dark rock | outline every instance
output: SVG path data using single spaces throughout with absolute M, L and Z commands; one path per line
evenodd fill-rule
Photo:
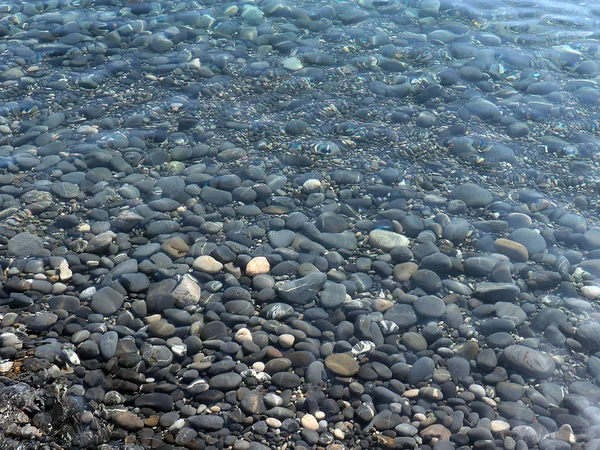
M 502 356 L 503 363 L 519 373 L 529 377 L 542 378 L 546 378 L 550 377 L 554 374 L 555 364 L 551 358 L 536 350 L 520 345 L 512 345 L 504 349 Z

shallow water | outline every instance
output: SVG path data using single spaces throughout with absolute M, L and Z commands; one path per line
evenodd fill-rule
M 80 139 L 109 148 L 115 136 L 146 136 L 158 127 L 169 132 L 167 149 L 182 142 L 191 143 L 227 140 L 246 149 L 267 144 L 271 155 L 307 156 L 338 164 L 343 160 L 364 165 L 366 153 L 406 166 L 409 173 L 432 170 L 422 165 L 422 160 L 438 162 L 446 156 L 457 157 L 471 176 L 495 176 L 499 185 L 562 187 L 595 183 L 597 141 L 597 7 L 566 2 L 432 2 L 264 2 L 243 4 L 235 2 L 154 2 L 126 5 L 109 2 L 73 2 L 5 3 L 2 20 L 4 76 L 3 115 L 7 123 L 15 119 L 25 121 L 65 111 L 72 130 L 79 121 L 99 129 L 84 129 Z M 290 120 L 304 120 L 301 129 L 281 133 Z M 87 106 L 71 109 L 76 97 L 84 98 Z M 29 77 L 16 81 L 21 72 Z

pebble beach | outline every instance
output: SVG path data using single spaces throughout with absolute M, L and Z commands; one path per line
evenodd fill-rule
M 0 4 L 0 450 L 77 449 L 124 450 L 410 449 L 439 450 L 600 450 L 600 85 L 600 8 L 591 1 L 477 0 L 234 1 L 8 0 Z

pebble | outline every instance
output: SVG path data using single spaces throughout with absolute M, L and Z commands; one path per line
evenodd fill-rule
M 249 261 L 246 267 L 246 274 L 251 277 L 254 277 L 258 275 L 265 274 L 269 273 L 270 269 L 270 265 L 267 259 L 261 256 L 262 257 L 256 257 Z
M 392 250 L 397 247 L 405 247 L 409 246 L 410 242 L 408 238 L 400 234 L 391 231 L 381 230 L 374 230 L 369 233 L 369 242 L 373 247 L 378 248 L 387 252 Z
M 10 254 L 17 257 L 25 257 L 33 255 L 38 251 L 44 248 L 44 244 L 41 238 L 32 234 L 27 232 L 23 232 L 15 235 L 8 242 L 7 250 Z
M 359 370 L 359 366 L 356 360 L 350 355 L 346 353 L 342 353 L 340 354 L 331 354 L 325 358 L 325 367 L 330 370 L 337 375 L 349 377 L 357 374 Z
M 545 355 L 539 351 L 531 348 L 520 345 L 512 345 L 504 349 L 502 356 L 506 365 L 518 372 L 526 376 L 541 378 L 546 378 L 551 377 L 554 373 L 555 367 L 555 363 L 550 357 Z

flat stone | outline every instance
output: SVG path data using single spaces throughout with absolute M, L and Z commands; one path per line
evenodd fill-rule
M 113 238 L 113 232 L 105 232 L 97 235 L 90 240 L 86 249 L 87 252 L 99 254 L 103 253 L 111 245 Z
M 9 253 L 14 256 L 21 257 L 27 257 L 32 255 L 38 251 L 44 248 L 44 244 L 41 238 L 32 234 L 27 232 L 23 232 L 15 235 L 8 242 L 7 248 Z
M 401 304 L 397 304 L 387 310 L 384 314 L 384 319 L 390 321 L 394 323 L 399 327 L 401 331 L 407 330 L 414 325 L 417 321 L 417 317 L 415 311 L 411 305 Z
M 320 306 L 326 309 L 332 309 L 336 308 L 342 304 L 346 299 L 346 289 L 345 285 L 341 284 L 332 284 L 326 284 L 324 288 L 320 294 L 319 301 Z
M 118 341 L 118 334 L 114 331 L 108 331 L 101 337 L 99 345 L 101 355 L 102 355 L 105 360 L 108 360 L 114 356 L 116 352 Z
M 58 295 L 60 296 L 55 296 L 49 299 L 48 302 L 49 305 L 52 310 L 63 309 L 69 312 L 75 312 L 80 306 L 80 300 L 76 297 L 69 295 Z
M 216 274 L 220 272 L 223 268 L 223 264 L 218 261 L 214 258 L 208 255 L 203 255 L 198 257 L 193 261 L 192 266 L 195 269 L 207 273 L 212 274 Z
M 424 291 L 429 294 L 434 294 L 440 291 L 442 287 L 442 282 L 440 278 L 436 273 L 431 270 L 427 269 L 418 269 L 412 276 L 410 280 L 415 286 L 420 288 Z
M 369 242 L 371 246 L 375 247 L 388 252 L 397 247 L 406 247 L 410 245 L 410 240 L 406 237 L 398 233 L 385 230 L 378 229 L 372 230 L 369 234 Z
M 431 377 L 435 368 L 435 363 L 431 358 L 427 357 L 421 357 L 415 362 L 408 375 L 406 380 L 408 384 L 415 385 Z
M 278 372 L 273 375 L 271 381 L 277 386 L 284 389 L 293 389 L 298 387 L 301 383 L 301 379 L 297 374 L 290 372 Z
M 51 188 L 52 193 L 64 199 L 72 199 L 77 197 L 80 192 L 79 187 L 75 184 L 67 182 L 62 182 L 58 181 L 53 184 Z
M 136 431 L 142 429 L 144 426 L 144 421 L 134 414 L 130 412 L 126 411 L 120 411 L 113 415 L 112 418 L 113 422 L 119 427 L 129 431 Z
M 533 411 L 528 407 L 518 403 L 509 401 L 504 401 L 499 403 L 497 407 L 500 415 L 508 419 L 514 419 L 521 420 L 525 422 L 530 423 L 535 419 L 535 415 Z
M 445 314 L 446 306 L 444 302 L 441 298 L 430 295 L 416 299 L 413 305 L 414 309 L 419 316 L 426 318 L 438 318 Z
M 317 294 L 324 285 L 328 277 L 324 273 L 318 272 L 312 272 L 307 275 L 298 279 L 284 282 L 277 287 L 277 291 L 280 297 L 285 301 L 292 304 L 299 304 L 304 305 L 314 300 Z
M 353 376 L 357 374 L 359 370 L 359 365 L 355 358 L 351 355 L 347 353 L 341 353 L 339 354 L 334 354 L 328 355 L 325 359 L 325 367 L 327 368 L 337 375 L 346 377 Z
M 450 198 L 461 200 L 469 207 L 485 207 L 493 201 L 493 195 L 486 189 L 473 183 L 468 183 L 455 187 L 450 193 Z
M 511 259 L 515 261 L 521 262 L 525 262 L 528 260 L 529 256 L 527 249 L 525 246 L 517 242 L 507 239 L 501 238 L 494 241 L 494 246 L 496 251 L 507 256 Z
M 493 283 L 495 282 L 484 282 L 476 284 L 476 288 L 472 295 L 484 301 L 493 303 L 501 301 L 508 302 L 514 301 L 520 293 L 520 288 L 516 285 L 511 283 L 501 282 Z
M 512 345 L 504 349 L 502 356 L 503 361 L 512 369 L 519 373 L 529 377 L 542 378 L 546 378 L 550 377 L 554 374 L 555 364 L 552 358 L 534 349 L 520 345 Z
M 217 431 L 222 429 L 224 424 L 224 420 L 221 416 L 215 415 L 202 415 L 198 416 L 193 416 L 188 419 L 189 424 L 196 429 L 208 431 Z
M 413 332 L 407 332 L 402 335 L 401 341 L 408 349 L 416 352 L 426 350 L 427 348 L 427 342 L 425 338 L 419 333 Z
M 164 320 L 159 320 L 149 324 L 147 329 L 150 334 L 162 338 L 167 338 L 173 335 L 175 331 L 175 326 L 171 324 Z
M 58 319 L 58 315 L 51 313 L 41 313 L 43 314 L 32 316 L 27 322 L 27 328 L 35 332 L 45 331 L 49 329 L 52 325 L 56 323 Z
M 170 395 L 163 393 L 158 393 L 154 393 L 142 394 L 135 400 L 135 406 L 140 407 L 140 408 L 145 407 L 161 412 L 170 412 L 173 408 L 174 403 L 173 399 Z
M 210 380 L 209 383 L 210 388 L 225 391 L 229 391 L 235 389 L 241 385 L 242 381 L 242 376 L 234 372 L 227 372 L 229 373 L 224 373 L 213 376 Z
M 452 432 L 440 424 L 434 424 L 427 427 L 420 431 L 419 435 L 422 437 L 435 437 L 441 440 L 449 440 Z

